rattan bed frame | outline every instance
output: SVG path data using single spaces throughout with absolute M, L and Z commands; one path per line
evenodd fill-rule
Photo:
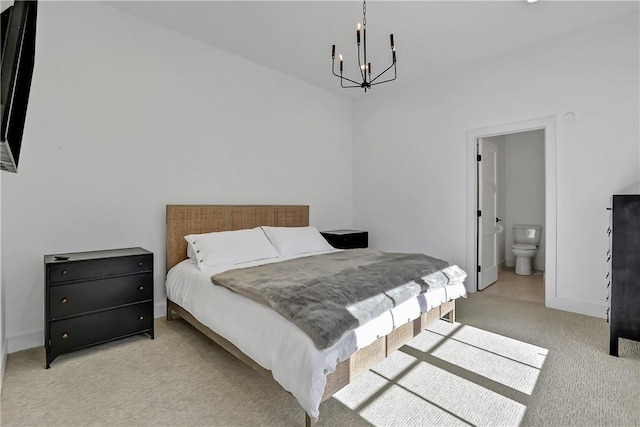
M 309 226 L 309 207 L 305 205 L 166 205 L 167 240 L 167 270 L 186 258 L 187 246 L 184 236 L 190 234 L 242 229 L 260 226 Z M 322 400 L 326 400 L 356 377 L 399 348 L 431 324 L 441 318 L 445 318 L 451 322 L 455 322 L 455 301 L 450 301 L 428 311 L 418 318 L 396 329 L 387 335 L 379 338 L 370 345 L 359 350 L 348 359 L 337 364 L 335 372 L 327 374 L 327 382 Z M 167 298 L 167 320 L 172 320 L 173 314 L 177 314 L 201 332 L 251 367 L 267 378 L 273 379 L 271 372 L 240 351 L 235 345 L 219 335 L 197 320 L 186 310 Z M 314 425 L 314 420 L 306 413 L 305 426 Z

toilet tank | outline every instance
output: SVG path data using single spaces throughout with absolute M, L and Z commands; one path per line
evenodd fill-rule
M 514 224 L 513 228 L 514 234 L 514 243 L 521 244 L 530 244 L 538 246 L 540 239 L 542 228 L 542 226 L 533 224 Z

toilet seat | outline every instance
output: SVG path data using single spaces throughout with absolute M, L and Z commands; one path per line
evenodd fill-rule
M 538 248 L 534 245 L 530 244 L 513 244 L 512 247 L 512 249 L 525 250 L 535 250 Z

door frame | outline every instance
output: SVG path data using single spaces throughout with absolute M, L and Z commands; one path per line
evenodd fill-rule
M 554 306 L 553 302 L 557 298 L 556 285 L 557 233 L 557 181 L 556 158 L 556 116 L 550 116 L 546 117 L 469 130 L 466 134 L 467 175 L 466 190 L 467 195 L 466 210 L 466 229 L 467 241 L 466 270 L 468 274 L 467 283 L 467 292 L 475 292 L 478 288 L 477 274 L 478 250 L 477 222 L 478 188 L 476 150 L 476 139 L 542 129 L 544 133 L 545 179 L 545 306 Z

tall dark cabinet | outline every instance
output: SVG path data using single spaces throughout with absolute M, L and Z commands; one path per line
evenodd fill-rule
M 611 294 L 610 341 L 610 355 L 618 356 L 618 340 L 622 338 L 640 341 L 640 195 L 613 195 L 611 267 L 612 271 Z

